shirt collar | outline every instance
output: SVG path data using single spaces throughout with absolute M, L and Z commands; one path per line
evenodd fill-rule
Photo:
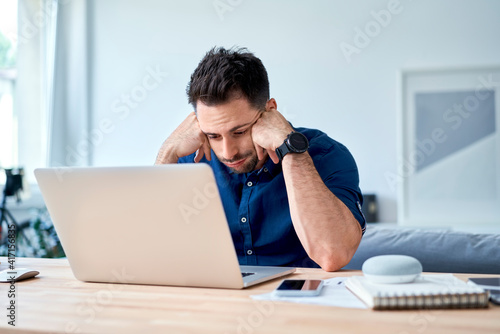
M 281 162 L 277 164 L 274 163 L 268 156 L 266 161 L 261 169 L 257 171 L 256 170 L 257 174 L 266 173 L 268 173 L 273 177 L 277 175 L 282 171 L 282 167 Z

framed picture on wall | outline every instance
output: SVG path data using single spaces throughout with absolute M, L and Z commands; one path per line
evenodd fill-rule
M 398 196 L 398 221 L 404 225 L 440 226 L 475 225 L 493 225 L 500 226 L 500 65 L 499 67 L 432 70 L 406 70 L 401 72 L 401 100 L 399 118 Z

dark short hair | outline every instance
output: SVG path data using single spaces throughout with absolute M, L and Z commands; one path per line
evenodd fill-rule
M 269 100 L 269 84 L 267 72 L 260 59 L 250 52 L 245 48 L 236 48 L 226 49 L 222 47 L 214 47 L 204 56 L 191 76 L 191 79 L 186 90 L 188 96 L 188 100 L 196 110 L 196 105 L 199 100 L 208 106 L 212 106 L 229 102 L 232 98 L 245 97 L 249 102 L 252 107 L 261 110 L 265 109 L 266 102 Z

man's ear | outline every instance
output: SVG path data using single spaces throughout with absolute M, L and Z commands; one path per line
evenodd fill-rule
M 275 109 L 276 111 L 277 107 L 277 103 L 275 99 L 273 98 L 269 99 L 266 103 L 266 111 L 269 111 L 271 109 Z

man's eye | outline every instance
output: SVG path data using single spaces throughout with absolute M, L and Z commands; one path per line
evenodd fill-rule
M 236 132 L 233 133 L 236 135 L 241 135 L 245 134 L 248 130 L 247 128 L 247 130 Z
M 216 139 L 220 137 L 217 135 L 208 135 L 206 136 L 210 139 Z

